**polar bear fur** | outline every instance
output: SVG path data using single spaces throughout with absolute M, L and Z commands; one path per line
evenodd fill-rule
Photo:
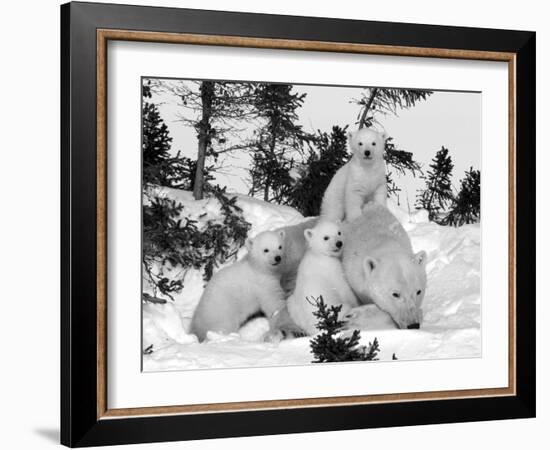
M 340 227 L 332 222 L 321 221 L 312 229 L 305 229 L 304 234 L 308 247 L 298 267 L 295 292 L 287 299 L 288 312 L 291 318 L 305 333 L 312 335 L 316 333 L 316 326 L 317 320 L 312 313 L 316 310 L 315 302 L 321 295 L 326 305 L 343 305 L 342 314 L 344 315 L 352 308 L 359 305 L 345 277 L 340 258 L 344 243 L 344 239 Z
M 237 332 L 242 325 L 253 315 L 260 312 L 264 314 L 270 322 L 270 331 L 275 332 L 273 322 L 277 312 L 283 309 L 285 305 L 283 289 L 281 287 L 279 266 L 283 260 L 285 231 L 266 231 L 258 235 L 253 239 L 247 239 L 246 244 L 248 252 L 244 258 L 230 266 L 224 268 L 215 274 L 206 286 L 192 319 L 191 330 L 201 342 L 205 339 L 208 331 L 224 333 Z
M 387 135 L 368 128 L 363 128 L 353 132 L 348 132 L 348 143 L 352 156 L 350 160 L 336 172 L 325 192 L 322 202 L 321 215 L 324 219 L 335 222 L 344 221 L 350 222 L 361 216 L 362 208 L 367 201 L 374 201 L 386 206 L 387 191 L 386 184 L 386 168 L 384 158 L 384 151 Z
M 294 291 L 298 267 L 302 259 L 307 248 L 307 243 L 305 239 L 304 233 L 306 229 L 315 227 L 319 218 L 310 218 L 296 225 L 283 227 L 276 231 L 284 231 L 284 255 L 283 260 L 279 267 L 281 278 L 281 284 L 287 297 Z
M 376 203 L 368 203 L 363 209 L 362 215 L 346 226 L 345 233 L 346 239 L 350 244 L 345 246 L 342 259 L 344 270 L 350 285 L 362 304 L 373 303 L 390 315 L 399 328 L 419 328 L 422 321 L 422 311 L 421 307 L 426 288 L 426 272 L 425 268 L 427 256 L 424 250 L 414 254 L 409 237 L 401 225 L 386 207 Z

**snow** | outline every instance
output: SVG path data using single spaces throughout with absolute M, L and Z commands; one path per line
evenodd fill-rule
M 354 325 L 361 330 L 362 342 L 366 344 L 378 338 L 380 346 L 379 360 L 391 360 L 394 353 L 399 360 L 413 360 L 481 357 L 480 250 L 480 224 L 466 225 L 458 228 L 442 226 L 429 222 L 425 210 L 409 214 L 390 201 L 389 207 L 409 234 L 415 251 L 424 250 L 428 253 L 427 271 L 428 283 L 423 305 L 424 317 L 421 330 L 397 330 L 389 317 L 373 305 L 366 305 L 357 309 Z M 262 340 L 268 328 L 266 319 L 258 318 L 249 322 L 237 333 L 222 335 L 211 332 L 203 344 L 187 332 L 192 315 L 204 288 L 202 274 L 194 269 L 185 273 L 183 290 L 164 304 L 143 304 L 143 350 L 152 345 L 152 352 L 143 356 L 143 371 L 155 371 L 265 366 L 282 366 L 310 364 L 312 359 L 308 337 L 289 339 L 276 343 Z M 251 223 L 251 237 L 266 230 L 298 223 L 306 219 L 292 208 L 269 203 L 239 194 L 234 194 L 246 220 Z M 166 188 L 154 188 L 154 195 L 167 195 L 183 204 L 182 218 L 193 218 L 204 224 L 208 220 L 220 220 L 220 207 L 218 201 L 211 198 L 195 202 L 190 192 Z M 163 267 L 157 269 L 178 277 L 182 269 Z M 144 292 L 153 292 L 144 276 Z M 246 252 L 242 248 L 237 257 L 241 257 Z

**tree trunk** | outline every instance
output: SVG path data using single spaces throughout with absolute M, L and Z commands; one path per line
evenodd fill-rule
M 373 88 L 371 92 L 371 94 L 363 112 L 359 123 L 359 129 L 363 128 L 364 127 L 367 116 L 367 115 L 378 92 L 378 88 Z
M 202 113 L 202 117 L 200 121 L 197 125 L 198 133 L 198 153 L 196 169 L 194 182 L 193 195 L 196 200 L 199 200 L 203 198 L 204 185 L 204 171 L 206 155 L 211 138 L 211 126 L 210 122 L 212 114 L 212 106 L 214 94 L 214 83 L 210 81 L 203 81 L 200 88 L 201 93 Z
M 276 159 L 275 153 L 276 139 L 276 123 L 272 122 L 270 127 L 271 129 L 271 137 L 269 145 L 270 158 Z M 271 180 L 268 175 L 266 178 L 264 189 L 264 201 L 268 202 L 269 198 L 269 193 Z

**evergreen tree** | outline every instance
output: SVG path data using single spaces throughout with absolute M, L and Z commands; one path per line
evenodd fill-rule
M 260 192 L 264 201 L 287 203 L 292 185 L 292 179 L 289 173 L 295 164 L 294 157 L 301 153 L 304 143 L 311 141 L 311 137 L 303 131 L 302 126 L 297 124 L 298 118 L 297 111 L 302 105 L 306 95 L 293 92 L 293 86 L 285 84 L 260 83 L 255 86 L 254 94 L 255 98 L 254 105 L 255 113 L 259 119 L 265 122 L 256 132 L 253 146 L 254 152 L 250 171 L 251 179 L 250 195 L 253 196 Z
M 443 147 L 436 153 L 430 165 L 430 169 L 425 177 L 426 183 L 426 188 L 417 195 L 416 209 L 424 209 L 428 211 L 430 221 L 439 222 L 442 214 L 448 205 L 453 201 L 454 197 L 452 190 L 451 179 L 453 165 L 451 157 L 447 148 Z
M 168 92 L 177 97 L 183 112 L 180 116 L 181 121 L 195 129 L 197 137 L 197 157 L 193 166 L 194 176 L 192 185 L 194 198 L 198 200 L 203 198 L 209 173 L 213 173 L 217 168 L 207 165 L 208 160 L 217 163 L 220 155 L 247 148 L 249 144 L 243 144 L 240 135 L 242 131 L 237 128 L 238 123 L 250 116 L 254 99 L 251 83 L 216 81 L 156 80 L 154 89 Z
M 345 326 L 345 321 L 338 319 L 343 305 L 328 307 L 321 296 L 315 301 L 317 308 L 314 314 L 318 321 L 317 328 L 322 332 L 310 341 L 311 351 L 315 358 L 313 363 L 353 361 L 367 361 L 376 360 L 379 350 L 379 344 L 376 338 L 367 346 L 362 346 L 359 344 L 361 336 L 359 330 L 354 330 L 350 337 L 342 337 L 341 334 Z
M 143 267 L 148 280 L 155 290 L 170 298 L 183 288 L 183 280 L 188 269 L 202 270 L 205 281 L 210 279 L 216 266 L 225 262 L 235 259 L 238 251 L 244 244 L 251 224 L 245 220 L 241 209 L 236 203 L 237 198 L 228 196 L 224 188 L 215 187 L 208 190 L 209 194 L 217 199 L 220 205 L 222 219 L 211 219 L 200 225 L 197 221 L 181 217 L 185 206 L 170 198 L 152 195 L 146 190 L 146 200 L 143 206 Z M 171 273 L 169 277 L 161 270 L 166 264 L 184 269 Z M 158 302 L 157 297 L 143 294 L 143 301 Z M 177 278 L 172 277 L 174 273 L 178 274 Z
M 321 203 L 325 191 L 337 170 L 346 163 L 350 156 L 347 147 L 346 127 L 333 126 L 331 133 L 318 131 L 309 149 L 309 154 L 304 163 L 303 175 L 297 180 L 290 194 L 289 205 L 295 207 L 305 216 L 319 216 Z
M 375 113 L 389 114 L 396 115 L 400 109 L 407 109 L 415 106 L 418 102 L 426 100 L 429 96 L 433 94 L 433 91 L 416 89 L 400 89 L 378 88 L 366 88 L 360 99 L 355 101 L 361 108 L 358 118 L 358 124 L 359 128 L 371 126 L 374 119 Z
M 149 80 L 142 88 L 142 145 L 143 183 L 148 184 L 154 184 L 188 190 L 193 190 L 197 165 L 195 160 L 182 156 L 179 151 L 174 157 L 171 153 L 172 138 L 167 126 L 161 117 L 157 106 L 149 100 L 152 98 L 151 84 Z M 206 166 L 204 170 L 204 182 L 206 183 L 213 180 L 212 172 L 213 166 Z
M 480 171 L 471 168 L 465 173 L 465 177 L 460 181 L 461 187 L 459 192 L 454 200 L 449 212 L 446 217 L 442 220 L 442 224 L 448 225 L 457 226 L 479 222 L 480 216 Z

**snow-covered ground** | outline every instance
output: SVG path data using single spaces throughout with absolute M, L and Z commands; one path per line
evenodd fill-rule
M 421 330 L 398 330 L 373 306 L 364 307 L 358 323 L 363 323 L 361 335 L 365 344 L 377 337 L 380 343 L 380 360 L 390 360 L 395 353 L 399 360 L 481 357 L 480 252 L 480 229 L 478 224 L 457 228 L 445 227 L 429 222 L 423 210 L 410 215 L 391 203 L 390 208 L 409 233 L 415 251 L 423 249 L 428 253 L 427 275 L 429 280 L 423 305 L 424 317 Z M 143 356 L 144 371 L 152 371 L 309 364 L 312 359 L 308 338 L 287 339 L 279 343 L 265 343 L 262 338 L 267 329 L 267 319 L 259 318 L 251 321 L 238 332 L 227 336 L 211 333 L 205 343 L 198 343 L 196 337 L 187 332 L 193 312 L 200 298 L 204 285 L 201 273 L 195 270 L 186 272 L 183 290 L 165 304 L 143 304 L 143 349 L 152 345 L 152 353 Z M 246 220 L 251 223 L 251 236 L 268 229 L 299 223 L 305 219 L 292 208 L 271 204 L 239 194 L 237 203 L 242 209 Z M 219 218 L 219 204 L 214 198 L 195 202 L 189 192 L 159 187 L 156 193 L 173 198 L 185 205 L 181 216 L 203 220 Z M 152 293 L 145 278 L 143 291 Z M 172 270 L 172 276 L 178 276 L 178 270 Z M 239 253 L 239 258 L 245 253 L 243 248 Z

